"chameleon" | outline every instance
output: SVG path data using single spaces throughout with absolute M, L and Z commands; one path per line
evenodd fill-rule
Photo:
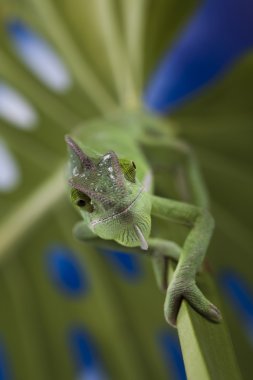
M 75 128 L 70 135 L 65 136 L 69 154 L 68 183 L 71 201 L 78 210 L 82 219 L 73 228 L 74 236 L 81 241 L 113 248 L 119 244 L 127 250 L 142 254 L 148 254 L 151 258 L 158 287 L 165 292 L 164 313 L 165 319 L 171 326 L 176 327 L 177 317 L 182 299 L 186 300 L 197 312 L 210 321 L 220 322 L 222 318 L 219 309 L 206 298 L 197 285 L 196 276 L 201 269 L 214 228 L 214 220 L 208 209 L 208 196 L 196 157 L 188 144 L 179 139 L 173 128 L 164 120 L 145 113 L 119 115 L 90 121 Z M 182 194 L 190 191 L 193 202 L 183 201 L 161 196 L 156 192 L 155 171 L 150 163 L 149 153 L 153 149 L 164 151 L 166 156 L 162 158 L 165 169 L 169 167 L 169 157 L 176 157 L 184 168 L 185 183 L 181 187 Z M 187 227 L 187 235 L 182 246 L 171 240 L 153 235 L 154 219 L 181 224 Z M 168 259 L 177 263 L 172 279 L 168 280 Z M 164 175 L 170 175 L 170 171 L 166 169 Z

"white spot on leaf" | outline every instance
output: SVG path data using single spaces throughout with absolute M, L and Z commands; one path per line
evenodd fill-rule
M 98 368 L 94 367 L 96 368 L 93 368 L 85 370 L 85 372 L 80 374 L 77 378 L 77 380 L 108 380 L 107 376 Z
M 20 172 L 16 162 L 6 145 L 1 139 L 0 141 L 0 191 L 10 191 L 15 189 L 18 185 L 20 181 Z
M 72 83 L 69 73 L 65 65 L 58 55 L 48 43 L 36 33 L 22 22 L 14 20 L 7 23 L 6 27 L 18 54 L 23 61 L 37 77 L 49 87 L 57 92 L 63 92 L 69 89 Z
M 38 118 L 36 113 L 32 106 L 25 100 L 26 99 L 13 89 L 2 82 L 0 82 L 0 117 L 6 120 L 10 123 L 21 129 L 26 129 L 26 130 L 34 128 L 37 123 Z

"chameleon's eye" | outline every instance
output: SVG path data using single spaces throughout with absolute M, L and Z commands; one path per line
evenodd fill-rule
M 136 166 L 134 162 L 124 158 L 119 160 L 121 168 L 124 174 L 125 178 L 129 181 L 133 183 L 135 183 L 136 171 Z
M 79 199 L 76 201 L 76 205 L 79 207 L 84 207 L 86 204 L 85 200 L 81 199 Z
M 91 202 L 91 199 L 85 194 L 75 189 L 72 189 L 71 192 L 71 199 L 74 204 L 79 207 L 90 213 L 91 213 L 94 211 L 94 207 Z

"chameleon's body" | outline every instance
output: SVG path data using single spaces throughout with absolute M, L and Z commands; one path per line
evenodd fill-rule
M 221 317 L 218 309 L 207 300 L 195 284 L 195 276 L 201 265 L 211 237 L 213 228 L 213 220 L 207 209 L 208 203 L 205 189 L 195 159 L 187 146 L 177 139 L 169 129 L 163 126 L 160 122 L 148 117 L 130 116 L 119 119 L 94 121 L 76 129 L 71 137 L 66 137 L 70 155 L 70 168 L 69 179 L 72 201 L 79 209 L 83 220 L 75 226 L 74 233 L 78 239 L 97 242 L 96 237 L 103 238 L 107 245 L 116 242 L 128 248 L 138 252 L 148 251 L 151 255 L 158 284 L 161 288 L 167 289 L 165 304 L 165 319 L 175 327 L 177 315 L 182 298 L 187 299 L 190 304 L 203 315 L 214 321 L 219 321 Z M 159 197 L 154 195 L 155 187 L 151 167 L 144 152 L 144 147 L 159 147 L 167 149 L 174 156 L 181 155 L 185 163 L 188 185 L 196 206 L 185 203 Z M 163 219 L 170 220 L 187 225 L 191 228 L 187 238 L 182 248 L 170 241 L 152 236 L 151 229 L 153 216 Z M 168 287 L 167 280 L 167 261 L 169 257 L 179 262 L 173 278 Z

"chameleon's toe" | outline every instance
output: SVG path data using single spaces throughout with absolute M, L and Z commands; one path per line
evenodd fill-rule
M 182 282 L 178 284 L 174 282 L 172 282 L 168 289 L 164 306 L 164 310 L 165 318 L 168 323 L 176 328 L 177 316 L 180 306 L 182 299 L 184 299 L 200 314 L 209 320 L 216 322 L 221 322 L 222 318 L 221 314 L 218 308 L 209 301 L 198 288 L 195 283 L 191 283 L 182 285 Z
M 200 290 L 195 283 L 190 287 L 190 288 L 186 289 L 184 296 L 184 297 L 195 310 L 200 314 L 211 321 L 219 323 L 222 319 L 222 317 L 221 313 L 218 308 L 209 301 L 203 294 Z

